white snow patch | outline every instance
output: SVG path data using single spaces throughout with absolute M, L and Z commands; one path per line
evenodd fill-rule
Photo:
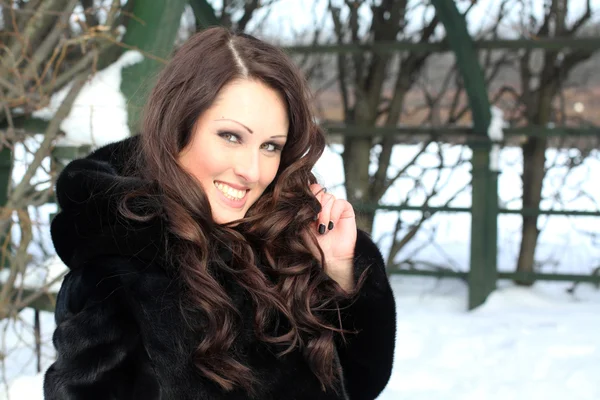
M 503 128 L 507 126 L 507 124 L 504 120 L 503 116 L 504 114 L 502 110 L 496 106 L 492 106 L 490 110 L 491 114 L 491 119 L 487 134 L 491 141 L 502 141 L 504 137 Z M 500 144 L 492 144 L 490 155 L 490 162 L 489 166 L 490 170 L 495 171 L 499 171 L 500 157 Z
M 60 126 L 61 130 L 65 132 L 65 136 L 58 141 L 56 145 L 72 146 L 89 145 L 97 147 L 128 137 L 130 133 L 127 123 L 127 113 L 126 100 L 120 90 L 122 80 L 121 69 L 143 61 L 143 55 L 138 51 L 126 51 L 117 61 L 93 76 L 84 86 L 74 102 L 71 112 L 63 121 Z M 49 106 L 33 113 L 35 117 L 51 120 L 70 89 L 71 85 L 69 84 L 51 98 Z

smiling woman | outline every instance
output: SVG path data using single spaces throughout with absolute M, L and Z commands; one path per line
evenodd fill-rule
M 279 49 L 249 35 L 239 34 L 215 27 L 191 37 L 164 68 L 147 103 L 140 135 L 98 149 L 87 157 L 68 164 L 57 181 L 56 194 L 61 211 L 52 222 L 51 233 L 57 253 L 70 269 L 57 298 L 54 342 L 59 357 L 45 374 L 45 399 L 152 399 L 371 400 L 378 396 L 390 378 L 395 336 L 395 305 L 380 252 L 368 236 L 357 229 L 352 205 L 325 192 L 311 172 L 325 145 L 323 133 L 313 121 L 306 82 L 289 58 Z
M 199 181 L 210 203 L 213 219 L 220 224 L 242 219 L 250 208 L 274 179 L 278 170 L 281 157 L 281 151 L 285 144 L 289 123 L 285 102 L 277 92 L 258 80 L 238 79 L 224 86 L 212 106 L 200 116 L 193 127 L 191 141 L 180 153 L 179 160 L 182 167 Z

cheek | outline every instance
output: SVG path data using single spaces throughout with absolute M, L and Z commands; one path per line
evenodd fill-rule
M 203 164 L 205 171 L 205 175 L 212 177 L 218 175 L 231 168 L 231 159 L 225 152 L 221 151 L 214 151 L 206 154 L 203 160 Z
M 197 151 L 193 156 L 190 154 L 187 159 L 185 165 L 186 170 L 194 176 L 199 181 L 201 182 L 210 179 L 224 169 L 224 161 L 218 152 Z
M 263 189 L 267 187 L 275 178 L 279 167 L 279 157 L 275 160 L 268 160 L 265 164 L 263 168 L 263 173 L 261 177 L 261 185 Z

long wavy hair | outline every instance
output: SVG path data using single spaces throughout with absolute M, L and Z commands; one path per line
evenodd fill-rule
M 340 378 L 335 362 L 335 334 L 342 331 L 339 319 L 327 317 L 339 315 L 339 300 L 349 298 L 347 294 L 323 272 L 323 252 L 319 260 L 311 253 L 308 241 L 318 246 L 312 226 L 321 206 L 309 189 L 309 184 L 317 182 L 311 171 L 324 149 L 325 140 L 311 113 L 307 84 L 299 71 L 283 51 L 249 35 L 236 33 L 216 26 L 192 36 L 177 52 L 161 73 L 147 103 L 142 122 L 139 172 L 158 189 L 163 210 L 168 220 L 169 232 L 177 238 L 169 247 L 171 264 L 176 266 L 187 293 L 185 305 L 181 311 L 201 308 L 207 320 L 194 355 L 194 363 L 204 375 L 228 391 L 241 387 L 252 393 L 258 381 L 252 370 L 233 355 L 232 348 L 242 317 L 215 275 L 226 271 L 247 291 L 254 305 L 254 329 L 259 340 L 279 347 L 279 357 L 299 348 L 324 389 L 334 389 Z M 285 101 L 289 118 L 289 132 L 275 179 L 252 206 L 245 217 L 234 224 L 218 225 L 213 220 L 208 199 L 198 182 L 179 165 L 178 156 L 191 139 L 194 125 L 199 116 L 212 105 L 220 90 L 233 79 L 256 79 L 278 92 Z M 230 252 L 231 260 L 223 261 L 222 248 Z M 132 217 L 124 201 L 121 212 Z

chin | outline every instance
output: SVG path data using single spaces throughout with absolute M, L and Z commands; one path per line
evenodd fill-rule
M 231 222 L 237 220 L 242 219 L 245 215 L 245 213 L 241 213 L 238 215 L 213 215 L 213 220 L 218 224 L 223 225 Z

